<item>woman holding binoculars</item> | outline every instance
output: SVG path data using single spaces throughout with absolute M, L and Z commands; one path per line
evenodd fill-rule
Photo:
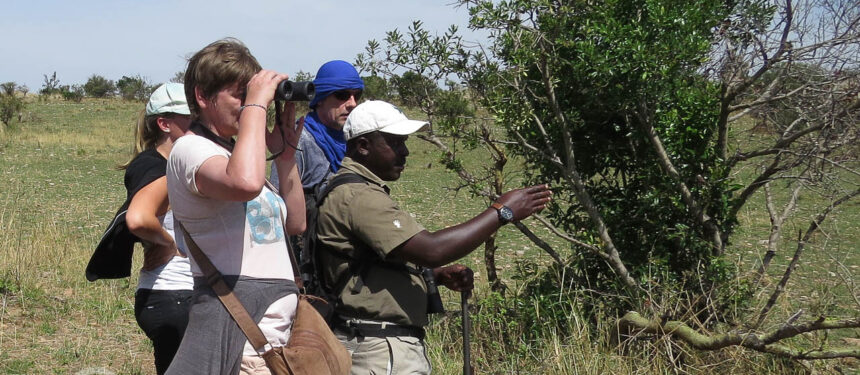
M 168 160 L 167 175 L 168 191 L 176 219 L 215 267 L 263 331 L 271 346 L 284 346 L 288 340 L 297 302 L 297 291 L 287 250 L 287 236 L 305 230 L 304 197 L 295 162 L 295 145 L 303 128 L 303 119 L 296 123 L 294 103 L 286 102 L 282 113 L 276 102 L 280 129 L 267 130 L 267 109 L 273 101 L 277 85 L 288 78 L 285 74 L 263 69 L 241 41 L 224 38 L 207 46 L 190 58 L 185 77 L 185 89 L 192 115 L 191 135 L 179 138 Z M 265 364 L 220 302 L 201 271 L 199 259 L 191 259 L 194 277 L 194 296 L 185 337 L 167 374 L 229 374 L 265 371 Z M 265 184 L 267 148 L 274 153 L 283 150 L 273 161 L 279 175 L 279 192 Z

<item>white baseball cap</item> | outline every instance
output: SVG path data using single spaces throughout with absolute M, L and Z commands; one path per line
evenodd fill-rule
M 392 104 L 382 101 L 366 101 L 354 108 L 349 115 L 344 125 L 343 130 L 345 139 L 349 140 L 358 136 L 375 131 L 399 135 L 409 135 L 422 129 L 430 123 L 425 121 L 409 120 L 401 110 Z
M 158 87 L 151 95 L 149 101 L 146 106 L 146 116 L 167 113 L 173 113 L 186 115 L 190 115 L 190 111 L 187 102 L 184 89 L 184 85 L 180 83 L 167 83 Z

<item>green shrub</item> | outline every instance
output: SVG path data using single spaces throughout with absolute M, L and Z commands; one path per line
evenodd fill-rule
M 139 75 L 137 75 L 132 77 L 124 76 L 116 82 L 116 86 L 122 98 L 126 100 L 132 100 L 143 101 L 147 100 L 152 91 L 154 90 L 155 86 L 149 84 L 145 78 Z
M 25 102 L 23 96 L 16 95 L 19 87 L 15 82 L 7 82 L 0 85 L 0 122 L 7 126 L 10 126 L 12 120 L 15 116 L 19 117 L 25 106 Z
M 362 77 L 365 87 L 363 97 L 368 100 L 381 100 L 390 102 L 392 98 L 391 91 L 391 87 L 388 81 L 384 78 L 379 76 L 372 75 L 363 77 Z
M 65 85 L 60 87 L 59 91 L 63 98 L 67 101 L 81 102 L 84 96 L 84 88 L 80 85 Z
M 84 85 L 83 88 L 87 96 L 97 98 L 101 98 L 113 96 L 117 89 L 115 83 L 111 80 L 106 79 L 102 76 L 93 74 Z

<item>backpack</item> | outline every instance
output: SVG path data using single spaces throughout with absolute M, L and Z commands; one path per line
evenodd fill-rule
M 325 186 L 317 185 L 313 194 L 306 194 L 306 230 L 301 238 L 300 256 L 298 262 L 302 280 L 304 284 L 304 293 L 314 295 L 322 300 L 308 299 L 330 326 L 335 325 L 334 312 L 338 299 L 337 292 L 343 289 L 351 276 L 364 276 L 371 266 L 383 267 L 422 276 L 423 268 L 409 266 L 404 264 L 388 262 L 382 259 L 378 255 L 371 253 L 352 256 L 338 252 L 330 251 L 320 247 L 317 241 L 317 226 L 319 215 L 319 209 L 330 192 L 339 186 L 350 183 L 370 183 L 363 177 L 354 173 L 342 173 L 331 178 Z M 335 285 L 327 285 L 323 279 L 319 257 L 320 251 L 328 251 L 331 255 L 348 261 L 349 273 L 335 281 Z M 351 291 L 358 294 L 363 285 L 360 278 Z
M 332 177 L 325 186 L 321 183 L 315 186 L 312 193 L 305 192 L 306 212 L 306 230 L 297 241 L 300 248 L 298 252 L 299 271 L 304 285 L 305 293 L 322 298 L 326 302 L 310 300 L 312 305 L 316 308 L 325 320 L 331 325 L 334 313 L 334 305 L 336 298 L 331 287 L 324 286 L 318 255 L 318 247 L 316 241 L 317 225 L 320 207 L 329 193 L 338 186 L 349 183 L 367 183 L 366 178 L 354 173 L 345 173 Z

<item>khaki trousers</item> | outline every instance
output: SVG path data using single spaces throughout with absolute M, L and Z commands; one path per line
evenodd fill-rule
M 428 358 L 427 358 L 423 340 L 409 336 L 377 337 L 351 337 L 336 329 L 334 333 L 339 340 L 343 343 L 351 355 L 352 363 L 351 375 L 371 375 L 430 374 L 432 369 Z

